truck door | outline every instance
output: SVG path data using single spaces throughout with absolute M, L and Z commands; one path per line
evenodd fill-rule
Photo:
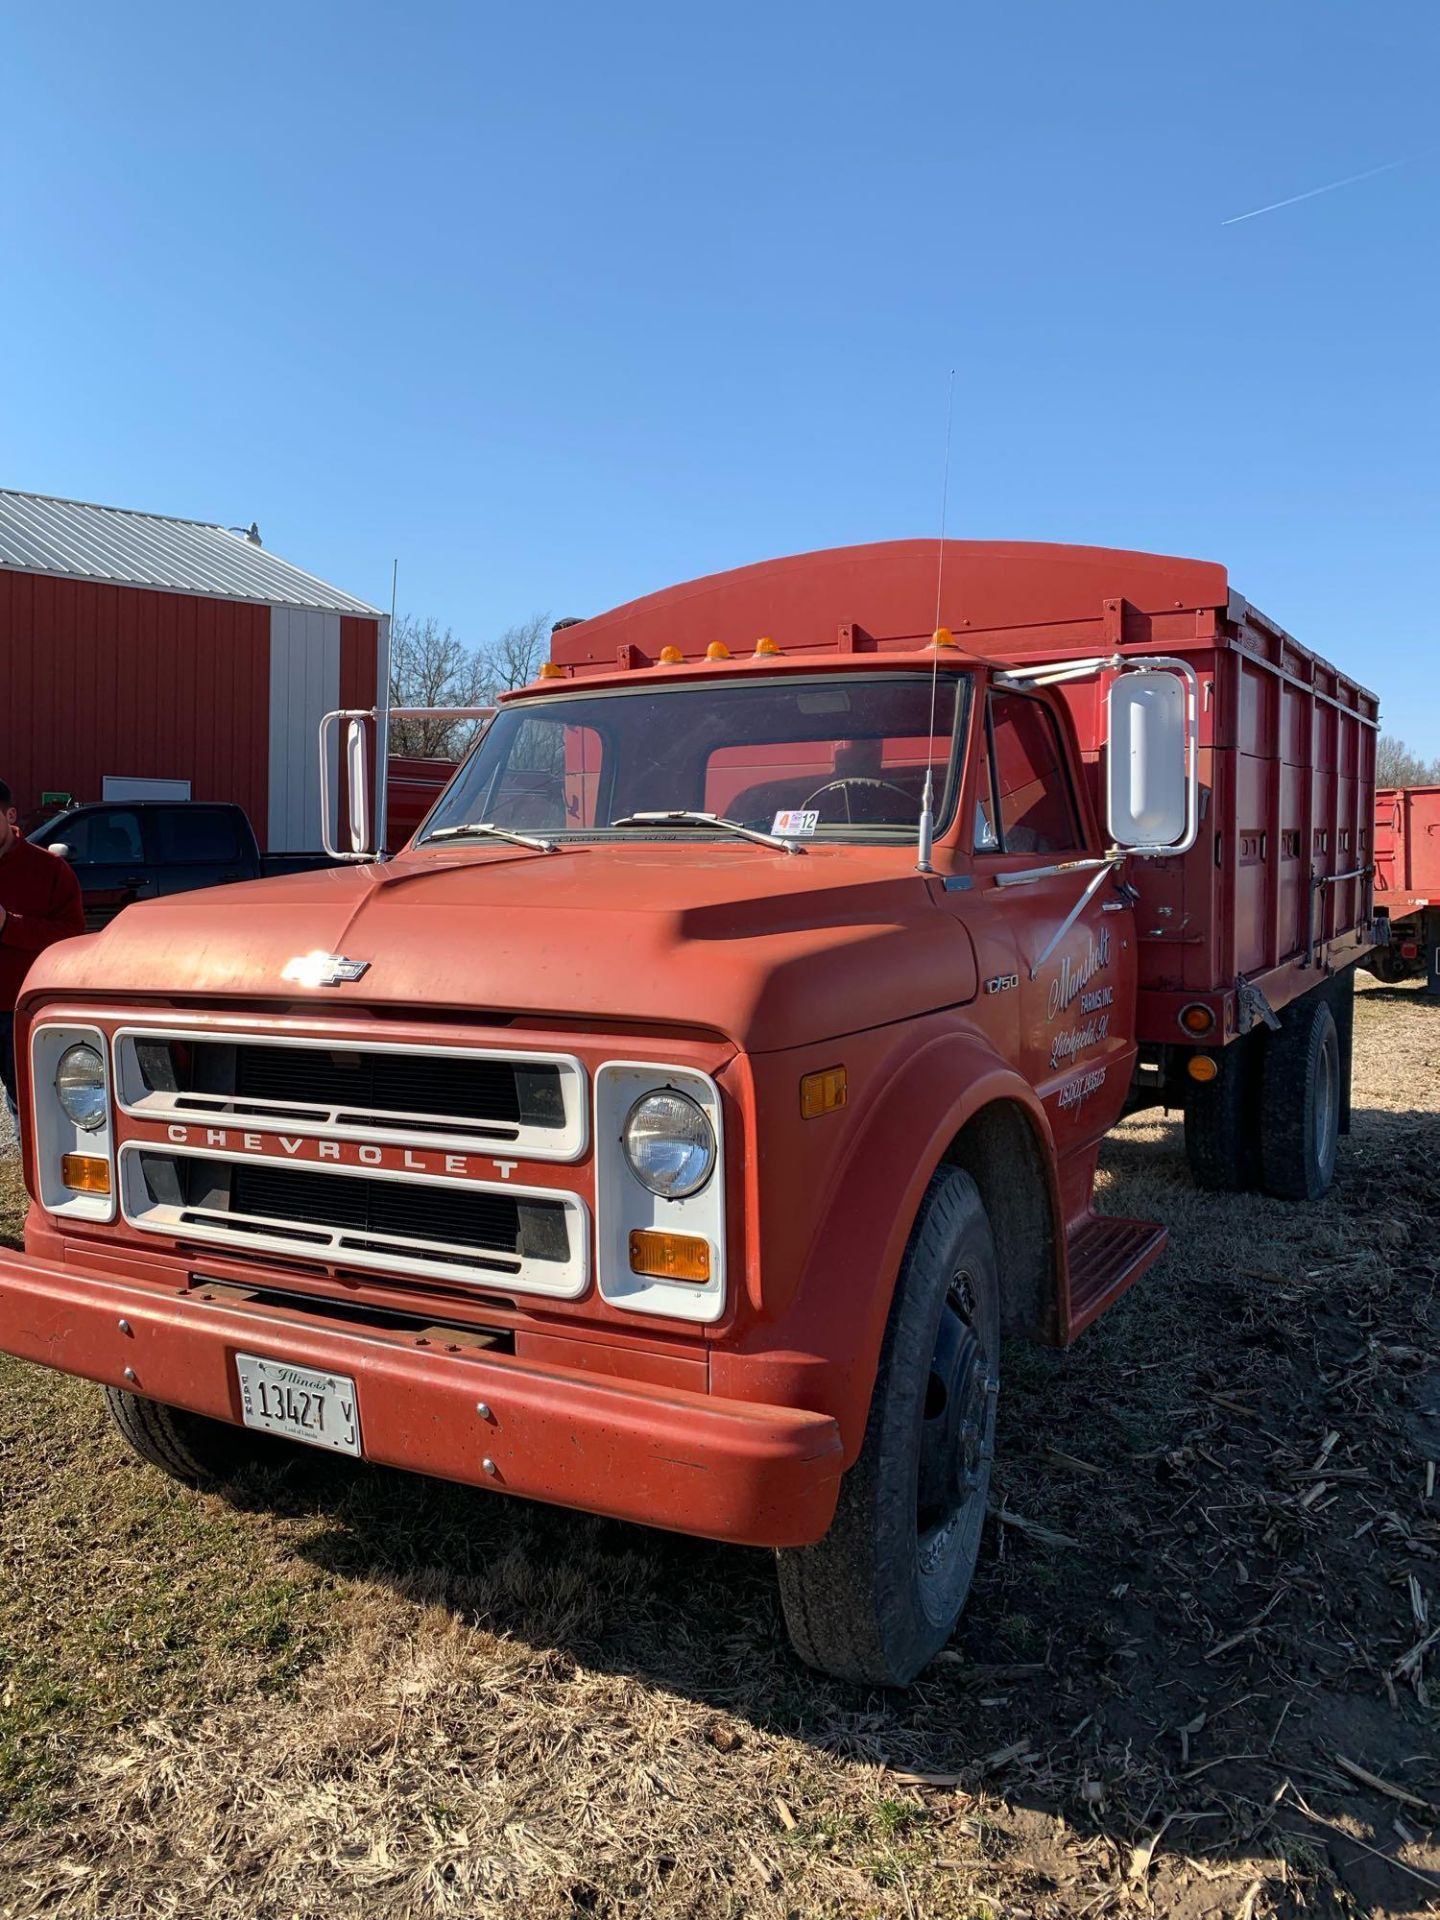
M 1034 695 L 997 689 L 989 694 L 986 733 L 988 763 L 982 770 L 976 840 L 976 873 L 988 872 L 997 885 L 993 899 L 1013 929 L 1017 959 L 1021 1070 L 1041 1095 L 1061 1154 L 1090 1143 L 1110 1128 L 1123 1106 L 1133 1069 L 1136 956 L 1132 908 L 1114 879 L 1107 874 L 1053 952 L 1045 951 L 1096 875 L 1096 867 L 1072 865 L 1099 857 L 1104 849 L 1087 828 L 1062 730 L 1049 703 Z
M 51 844 L 63 844 L 80 883 L 87 931 L 103 926 L 128 905 L 155 892 L 154 868 L 148 864 L 140 812 L 131 806 L 98 806 L 80 810 L 63 820 L 47 838 Z

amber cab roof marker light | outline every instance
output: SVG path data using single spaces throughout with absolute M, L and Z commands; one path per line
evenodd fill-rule
M 769 636 L 762 636 L 757 640 L 754 650 L 754 656 L 758 658 L 779 657 L 781 649 L 777 642 Z
M 932 646 L 938 649 L 954 649 L 957 645 L 953 631 L 949 628 L 944 626 L 938 626 L 935 630 L 932 637 Z
M 552 680 L 566 677 L 566 671 L 564 667 L 552 661 L 547 661 L 541 665 L 538 677 L 543 680 Z
M 713 641 L 706 647 L 706 660 L 712 662 L 718 662 L 728 660 L 731 656 L 729 647 L 723 641 Z
M 657 664 L 664 665 L 672 665 L 683 664 L 685 658 L 682 651 L 677 645 L 664 645 L 660 651 Z

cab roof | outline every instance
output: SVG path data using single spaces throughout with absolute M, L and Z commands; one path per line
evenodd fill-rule
M 783 557 L 672 586 L 555 632 L 551 660 L 568 678 L 654 666 L 670 648 L 686 663 L 702 661 L 717 642 L 741 665 L 765 636 L 786 660 L 830 661 L 851 654 L 912 653 L 929 646 L 936 624 L 950 628 L 964 653 L 1004 664 L 1034 653 L 1095 649 L 1101 624 L 1136 616 L 1208 615 L 1203 627 L 1210 634 L 1231 603 L 1226 570 L 1214 563 L 1123 550 L 1033 543 L 945 541 L 930 538 L 851 546 Z M 935 619 L 938 582 L 941 619 Z

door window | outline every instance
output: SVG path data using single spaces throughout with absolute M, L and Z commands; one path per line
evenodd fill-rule
M 1082 842 L 1056 716 L 1040 702 L 1020 694 L 992 694 L 989 705 L 989 746 L 994 796 L 994 818 L 1000 848 L 1007 853 L 1057 854 L 1077 851 Z M 983 848 L 977 833 L 977 851 Z
M 129 809 L 98 808 L 76 816 L 56 831 L 55 837 L 69 847 L 71 863 L 77 865 L 95 865 L 138 864 L 144 861 L 143 841 L 138 815 Z

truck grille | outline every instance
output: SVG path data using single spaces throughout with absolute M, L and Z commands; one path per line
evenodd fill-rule
M 128 1143 L 121 1150 L 120 1183 L 125 1216 L 133 1226 L 182 1239 L 222 1242 L 336 1263 L 455 1278 L 503 1275 L 510 1288 L 570 1298 L 582 1291 L 588 1278 L 588 1218 L 579 1197 L 422 1177 L 394 1179 L 341 1168 L 324 1170 Z
M 467 1048 L 421 1048 L 350 1041 L 124 1029 L 116 1037 L 118 1094 L 122 1111 L 151 1120 L 242 1123 L 265 1131 L 295 1131 L 334 1137 L 487 1151 L 512 1150 L 525 1157 L 553 1160 L 577 1159 L 586 1145 L 585 1076 L 579 1062 L 566 1055 L 513 1053 Z

